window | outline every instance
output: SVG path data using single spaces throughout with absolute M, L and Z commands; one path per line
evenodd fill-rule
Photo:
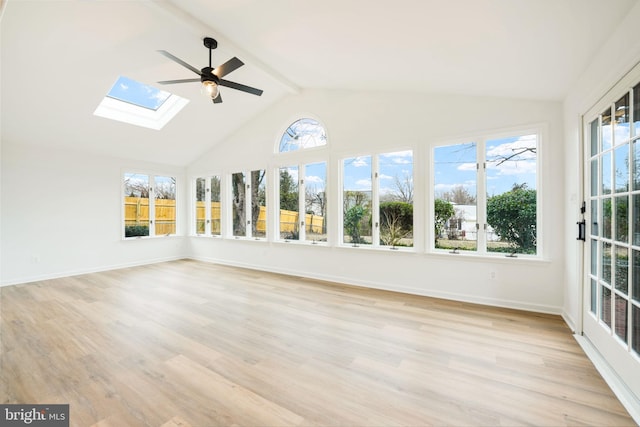
M 266 193 L 266 187 L 265 170 L 257 170 L 251 172 L 251 177 L 252 199 L 251 203 L 252 217 L 252 236 L 258 238 L 266 238 L 266 220 L 267 216 Z
M 124 238 L 137 237 L 171 235 L 176 234 L 176 178 L 170 176 L 150 175 L 135 173 L 124 173 Z
M 316 120 L 309 118 L 302 118 L 293 123 L 286 129 L 281 138 L 279 146 L 280 153 L 322 146 L 326 145 L 327 139 L 324 127 Z
M 278 199 L 279 206 L 278 215 L 278 239 L 287 242 L 300 241 L 314 244 L 327 241 L 326 202 L 326 189 L 327 169 L 326 162 L 310 159 L 309 153 L 300 153 L 304 150 L 326 146 L 327 142 L 326 132 L 323 126 L 319 121 L 309 118 L 301 118 L 289 125 L 281 136 L 278 147 L 278 153 L 285 153 L 296 152 L 302 155 L 297 158 L 303 158 L 305 162 L 292 162 L 278 169 L 279 178 Z
M 210 185 L 211 203 L 210 209 L 211 229 L 210 234 L 216 236 L 221 235 L 221 176 L 212 176 L 209 180 Z
M 367 245 L 388 247 L 394 249 L 413 246 L 413 151 L 399 151 L 375 156 L 360 156 L 343 159 L 343 191 L 342 195 L 343 211 L 343 243 L 353 246 Z
M 371 156 L 362 156 L 343 159 L 343 242 L 351 245 L 355 247 L 364 244 L 368 245 L 372 243 L 372 173 Z
M 477 251 L 477 203 L 476 199 L 477 189 L 477 147 L 475 142 L 467 142 L 434 148 L 434 244 L 436 248 L 454 250 Z
M 288 166 L 279 168 L 279 239 L 286 241 L 304 241 L 312 243 L 326 242 L 326 162 L 319 162 L 298 166 Z
M 290 166 L 288 167 L 281 167 L 279 171 L 279 227 L 280 239 L 287 241 L 299 240 L 299 213 L 300 205 L 299 201 L 298 166 Z
M 195 180 L 195 201 L 194 212 L 195 216 L 194 220 L 195 228 L 194 233 L 197 235 L 208 236 L 206 235 L 217 236 L 221 235 L 220 206 L 220 176 L 215 175 L 210 177 L 200 177 Z
M 232 235 L 237 238 L 244 237 L 253 237 L 257 239 L 266 237 L 266 213 L 266 170 L 256 170 L 248 173 L 244 172 L 239 172 L 231 174 L 232 212 Z
M 434 191 L 433 216 L 434 247 L 457 253 L 461 251 L 484 253 L 504 253 L 511 257 L 538 254 L 538 224 L 537 157 L 539 134 L 527 132 L 498 138 L 486 137 L 460 143 L 436 147 L 434 151 Z
M 153 192 L 155 196 L 155 235 L 171 235 L 176 233 L 176 181 L 174 177 L 162 176 L 155 176 L 155 186 Z
M 161 129 L 190 101 L 170 93 L 125 77 L 120 76 L 95 110 L 94 115 L 157 130 Z
M 206 235 L 206 227 L 207 221 L 206 216 L 207 208 L 206 191 L 206 178 L 197 178 L 195 181 L 195 205 L 194 209 L 195 217 L 195 235 Z
M 327 208 L 326 203 L 327 191 L 326 193 L 327 171 L 326 162 L 311 163 L 304 166 L 304 175 L 302 179 L 302 194 L 304 194 L 304 201 L 305 205 L 304 210 L 305 215 L 303 231 L 303 235 L 301 239 L 314 243 L 327 241 Z
M 380 226 L 379 237 L 380 245 L 393 247 L 413 247 L 413 151 L 401 151 L 378 155 L 378 172 L 377 176 L 379 222 Z
M 601 112 L 588 126 L 589 141 L 588 148 L 589 179 L 590 233 L 590 278 L 590 311 L 618 342 L 633 351 L 636 355 L 640 355 L 640 270 L 640 138 L 639 123 L 640 111 L 640 83 Z
M 233 199 L 232 200 L 232 235 L 236 237 L 243 237 L 247 235 L 246 226 L 247 219 L 246 212 L 247 211 L 246 188 L 245 174 L 243 172 L 233 173 L 231 178 Z

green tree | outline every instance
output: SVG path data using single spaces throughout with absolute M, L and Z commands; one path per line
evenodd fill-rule
M 453 207 L 452 203 L 442 199 L 436 199 L 434 205 L 434 210 L 435 242 L 436 248 L 438 245 L 438 238 L 443 232 L 445 228 L 447 220 L 455 215 L 454 207 Z
M 512 190 L 489 198 L 487 202 L 487 221 L 500 237 L 502 241 L 508 242 L 512 245 L 514 249 L 527 253 L 535 253 L 536 249 L 536 198 L 537 200 L 536 190 L 528 189 L 526 184 L 522 184 L 513 186 Z
M 362 243 L 361 232 L 361 222 L 367 213 L 367 211 L 364 207 L 360 205 L 356 205 L 347 210 L 345 214 L 344 223 L 344 228 L 347 233 L 351 238 L 351 243 L 356 244 Z
M 280 210 L 299 211 L 299 196 L 297 183 L 286 169 L 280 169 L 280 183 L 279 188 L 280 206 Z

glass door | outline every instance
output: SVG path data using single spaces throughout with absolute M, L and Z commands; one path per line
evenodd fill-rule
M 585 121 L 585 177 L 586 223 L 584 315 L 583 319 L 584 335 L 589 339 L 622 379 L 636 395 L 640 396 L 640 304 L 640 84 L 627 90 L 623 89 L 606 104 L 599 104 L 599 109 L 584 117 Z

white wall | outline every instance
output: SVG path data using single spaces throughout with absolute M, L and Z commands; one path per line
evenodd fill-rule
M 182 191 L 183 168 L 129 161 L 86 154 L 80 152 L 38 148 L 2 141 L 2 198 L 1 283 L 5 285 L 153 262 L 184 257 L 186 253 L 185 237 L 176 237 L 122 241 L 122 202 L 121 185 L 123 168 L 173 173 L 180 179 L 178 191 Z
M 637 35 L 637 26 L 640 21 L 640 2 L 630 12 L 605 44 L 566 97 L 563 107 L 564 111 L 564 149 L 565 153 L 564 176 L 566 191 L 564 206 L 567 214 L 564 219 L 565 230 L 566 266 L 564 273 L 564 318 L 576 325 L 576 330 L 581 331 L 581 314 L 582 286 L 581 277 L 583 244 L 576 240 L 576 222 L 580 220 L 579 209 L 583 199 L 582 186 L 581 116 L 585 113 L 640 61 L 640 39 Z
M 226 142 L 218 146 L 187 169 L 189 178 L 212 173 L 228 174 L 242 170 L 267 168 L 275 185 L 275 171 L 281 159 L 272 152 L 283 129 L 295 119 L 310 114 L 320 119 L 327 128 L 329 143 L 328 155 L 329 229 L 330 247 L 293 244 L 193 237 L 190 242 L 191 254 L 194 258 L 352 284 L 549 312 L 560 313 L 563 303 L 563 190 L 562 103 L 525 101 L 445 95 L 431 95 L 387 92 L 373 93 L 316 90 L 290 96 L 256 118 Z M 541 147 L 543 207 L 544 260 L 489 258 L 424 253 L 426 231 L 422 221 L 416 229 L 417 254 L 338 246 L 339 174 L 341 159 L 345 156 L 413 147 L 415 159 L 415 217 L 426 217 L 429 172 L 425 167 L 432 146 L 457 137 L 532 124 L 544 124 L 548 131 Z

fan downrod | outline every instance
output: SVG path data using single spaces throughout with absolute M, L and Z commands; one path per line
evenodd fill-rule
M 214 39 L 209 37 L 205 37 L 203 41 L 205 47 L 206 47 L 209 49 L 216 49 L 217 47 L 217 41 Z

